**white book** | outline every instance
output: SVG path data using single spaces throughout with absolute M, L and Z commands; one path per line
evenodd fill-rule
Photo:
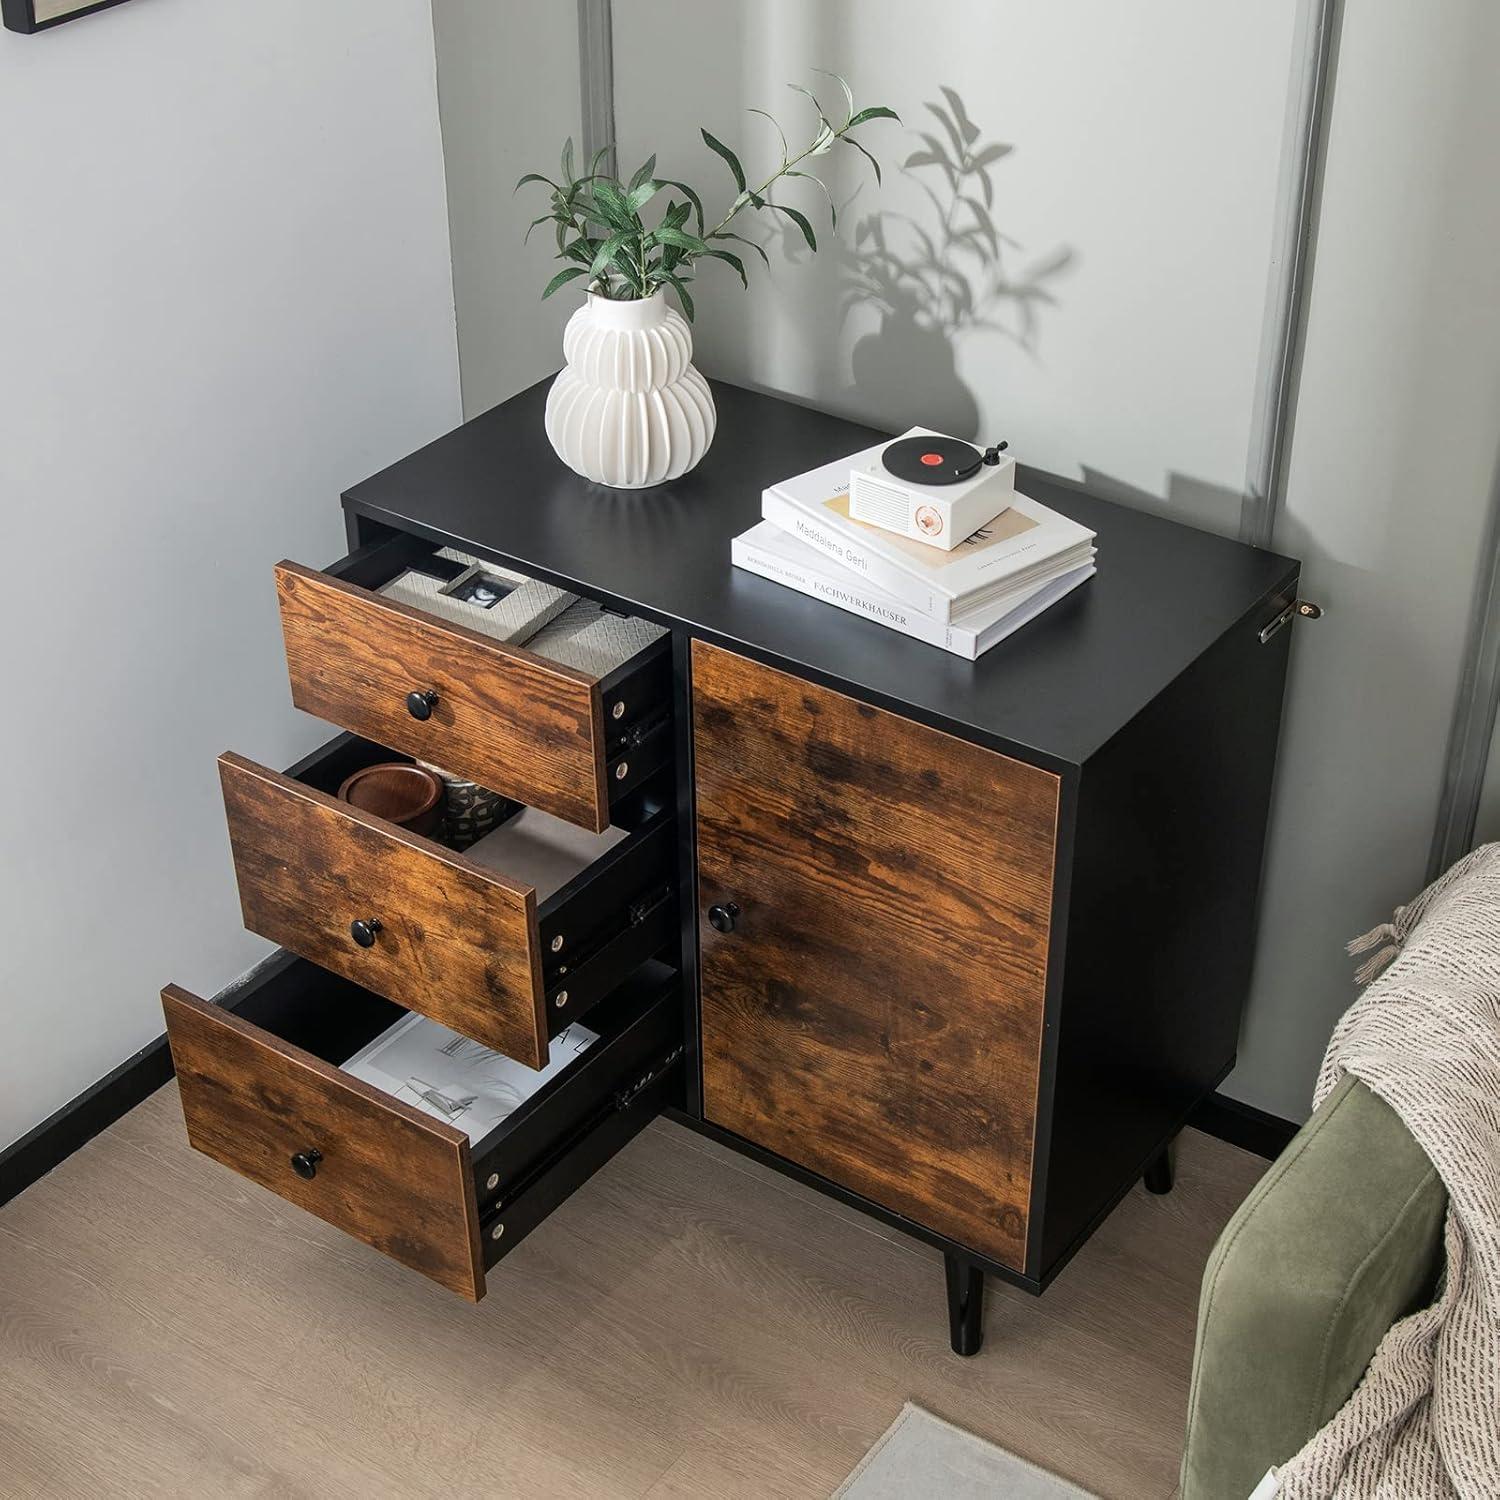
M 766 520 L 732 541 L 732 562 L 740 568 L 972 661 L 1092 576 L 1095 570 L 1091 562 L 1054 574 L 1042 582 L 1017 588 L 986 604 L 962 611 L 949 624 L 938 622 L 838 567 L 824 554 L 800 542 Z
M 955 548 L 946 552 L 853 519 L 848 512 L 851 467 L 879 454 L 884 444 L 774 485 L 763 492 L 762 516 L 873 584 L 944 624 L 963 608 L 983 603 L 1042 573 L 1053 563 L 1082 565 L 1092 558 L 1093 532 L 1027 496 L 1015 492 L 1010 507 Z
M 800 543 L 818 551 L 845 576 L 859 579 L 942 625 L 950 622 L 960 614 L 997 601 L 1016 591 L 1047 581 L 1061 571 L 1092 565 L 1096 554 L 1092 542 L 1082 541 L 997 577 L 967 595 L 955 596 L 941 591 L 931 583 L 894 566 L 878 550 L 851 541 L 785 500 L 777 491 L 763 491 L 762 518 Z M 893 537 L 898 544 L 930 551 L 925 545 Z M 957 558 L 958 551 L 940 555 Z
M 343 1064 L 343 1070 L 421 1111 L 465 1131 L 471 1142 L 478 1142 L 535 1093 L 570 1066 L 580 1054 L 598 1040 L 598 1035 L 575 1021 L 551 1040 L 546 1067 L 535 1070 L 415 1013 L 404 1016 Z

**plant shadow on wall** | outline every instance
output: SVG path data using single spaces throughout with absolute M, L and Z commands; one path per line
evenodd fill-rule
M 925 201 L 915 214 L 883 210 L 861 218 L 841 255 L 847 286 L 840 313 L 846 318 L 867 307 L 879 315 L 879 329 L 859 337 L 852 352 L 853 395 L 860 408 L 899 424 L 915 421 L 964 439 L 978 435 L 980 405 L 956 367 L 960 343 L 974 335 L 998 336 L 1035 355 L 1044 310 L 1057 306 L 1056 285 L 1076 263 L 1075 251 L 1064 244 L 1028 261 L 1024 248 L 996 225 L 994 170 L 1014 149 L 1010 144 L 984 140 L 957 91 L 942 86 L 943 103 L 926 103 L 939 131 L 915 131 L 921 145 L 902 162 L 902 174 L 915 183 Z

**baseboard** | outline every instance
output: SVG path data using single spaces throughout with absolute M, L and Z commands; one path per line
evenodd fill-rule
M 0 1153 L 0 1206 L 9 1201 L 165 1084 L 174 1074 L 166 1036 L 161 1035 Z
M 1270 1160 L 1279 1156 L 1300 1129 L 1298 1124 L 1216 1092 L 1203 1101 L 1188 1119 L 1189 1126 Z

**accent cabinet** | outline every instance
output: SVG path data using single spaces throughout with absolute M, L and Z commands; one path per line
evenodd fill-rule
M 611 493 L 562 468 L 543 435 L 544 381 L 347 492 L 348 555 L 324 569 L 287 561 L 275 569 L 292 700 L 343 732 L 283 773 L 227 752 L 219 766 L 244 921 L 282 950 L 213 1002 L 171 985 L 162 998 L 192 1145 L 463 1297 L 498 1290 L 498 1263 L 654 1117 L 664 1114 L 942 1249 L 952 1347 L 978 1351 L 986 1273 L 1039 1293 L 1136 1182 L 1166 1189 L 1171 1139 L 1231 1068 L 1253 957 L 1257 900 L 1298 577 L 1296 562 L 1107 502 L 1063 481 L 1022 471 L 1022 487 L 1097 531 L 1099 575 L 973 664 L 731 568 L 730 540 L 756 522 L 762 486 L 874 442 L 871 430 L 751 391 L 716 384 L 719 436 L 703 465 L 659 491 Z M 378 1087 L 360 1060 L 413 1016 L 447 1029 L 448 1046 L 535 1074 L 522 1103 L 478 1126 L 474 1100 L 401 1075 Z M 418 832 L 340 797 L 350 777 L 387 762 L 428 764 L 494 794 L 496 840 L 459 839 L 447 823 Z M 414 600 L 440 593 L 469 567 L 494 565 L 578 598 L 519 646 Z

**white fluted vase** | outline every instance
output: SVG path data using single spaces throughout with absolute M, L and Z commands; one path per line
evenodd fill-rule
M 563 347 L 567 364 L 554 381 L 546 403 L 545 429 L 558 456 L 574 471 L 599 484 L 632 490 L 671 481 L 693 468 L 707 452 L 716 430 L 715 406 L 706 380 L 693 366 L 691 328 L 659 291 L 647 300 L 615 301 L 590 294 L 565 327 Z

